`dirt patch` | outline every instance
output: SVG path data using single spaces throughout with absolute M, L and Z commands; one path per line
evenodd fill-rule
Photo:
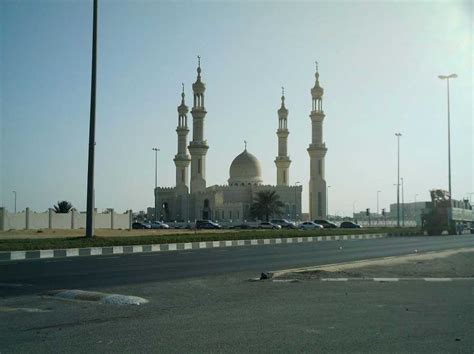
M 379 260 L 372 265 L 369 260 L 365 264 L 360 262 L 348 263 L 340 266 L 334 265 L 307 270 L 283 273 L 277 276 L 278 279 L 295 279 L 306 280 L 326 278 L 390 278 L 394 277 L 399 278 L 434 277 L 445 278 L 474 277 L 474 248 L 455 251 L 446 251 L 412 256 L 392 257 L 384 262 L 383 260 Z

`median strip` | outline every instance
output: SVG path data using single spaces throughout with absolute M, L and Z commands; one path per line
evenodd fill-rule
M 206 249 L 227 247 L 250 246 L 261 246 L 275 244 L 287 244 L 313 242 L 323 242 L 340 240 L 342 236 L 338 235 L 333 236 L 315 237 L 305 237 L 258 239 L 235 240 L 219 241 L 196 242 L 190 243 L 189 242 L 181 243 L 123 246 L 89 247 L 84 248 L 20 251 L 14 251 L 0 252 L 0 261 L 25 260 L 49 258 L 54 258 L 75 257 L 123 254 L 130 254 L 156 252 Z M 367 234 L 349 235 L 351 240 L 373 239 L 387 237 L 387 233 L 378 233 L 376 234 Z

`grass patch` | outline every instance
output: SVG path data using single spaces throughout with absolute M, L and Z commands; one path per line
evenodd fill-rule
M 173 243 L 196 242 L 231 240 L 262 239 L 268 238 L 311 237 L 337 235 L 385 233 L 392 234 L 410 234 L 412 235 L 421 234 L 420 230 L 416 228 L 375 228 L 373 229 L 335 229 L 302 231 L 298 230 L 244 230 L 236 232 L 208 233 L 161 235 L 140 236 L 126 237 L 96 237 L 92 239 L 84 237 L 62 238 L 34 239 L 12 239 L 0 240 L 0 251 L 31 250 L 98 247 L 155 244 Z

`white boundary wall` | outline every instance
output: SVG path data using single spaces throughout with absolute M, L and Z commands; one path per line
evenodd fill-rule
M 46 229 L 80 229 L 86 227 L 86 213 L 80 213 L 73 209 L 68 214 L 63 214 L 55 213 L 52 208 L 45 212 L 33 212 L 27 207 L 25 211 L 17 213 L 10 213 L 5 207 L 0 207 L 0 230 Z M 131 229 L 132 216 L 132 210 L 122 213 L 117 213 L 111 208 L 109 213 L 94 213 L 94 227 L 98 229 Z

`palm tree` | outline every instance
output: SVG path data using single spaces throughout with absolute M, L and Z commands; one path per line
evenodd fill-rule
M 69 202 L 64 200 L 62 201 L 58 201 L 56 206 L 55 204 L 54 207 L 54 211 L 57 213 L 68 213 L 72 208 L 72 204 Z
M 268 222 L 270 215 L 281 215 L 282 212 L 281 208 L 285 205 L 279 200 L 279 195 L 274 191 L 266 190 L 268 191 L 262 191 L 257 193 L 253 201 L 250 211 L 251 216 L 256 218 L 260 218 L 265 217 L 265 220 Z

